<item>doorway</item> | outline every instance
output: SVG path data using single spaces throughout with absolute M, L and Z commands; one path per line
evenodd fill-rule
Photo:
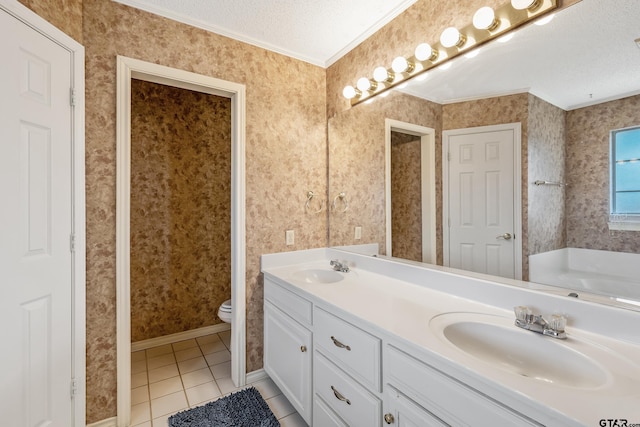
M 435 129 L 390 119 L 385 119 L 385 142 L 386 240 L 386 255 L 434 264 L 437 260 L 436 231 L 435 152 Z M 394 242 L 413 242 L 408 245 L 396 245 L 394 250 Z M 411 224 L 416 225 L 415 231 L 405 227 Z M 407 176 L 406 171 L 413 171 L 413 176 Z
M 245 87 L 242 85 L 134 59 L 118 56 L 117 140 L 117 261 L 117 299 L 118 417 L 117 426 L 128 426 L 130 422 L 131 394 L 131 325 L 130 302 L 130 247 L 131 135 L 131 80 L 135 79 L 227 98 L 231 100 L 231 293 L 233 310 L 231 344 L 231 377 L 236 386 L 245 385 L 246 377 L 245 262 L 245 219 L 244 215 L 245 191 L 244 165 L 245 153 Z
M 465 270 L 517 279 L 522 278 L 521 199 L 521 123 L 508 124 L 443 131 L 443 229 L 444 265 Z

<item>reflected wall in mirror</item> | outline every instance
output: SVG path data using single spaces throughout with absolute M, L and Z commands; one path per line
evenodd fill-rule
M 584 0 L 558 13 L 549 27 L 530 26 L 517 31 L 505 53 L 489 53 L 490 62 L 495 63 L 495 70 L 479 66 L 476 60 L 485 54 L 484 49 L 475 59 L 459 58 L 448 71 L 435 70 L 422 82 L 402 93 L 394 91 L 385 98 L 376 99 L 339 114 L 329 120 L 329 186 L 331 195 L 343 190 L 352 196 L 348 215 L 330 214 L 330 246 L 378 242 L 381 254 L 385 254 L 384 122 L 388 118 L 430 127 L 436 130 L 436 194 L 437 264 L 442 265 L 442 130 L 518 122 L 522 124 L 522 225 L 523 279 L 528 280 L 530 271 L 529 256 L 559 252 L 564 263 L 569 261 L 568 247 L 640 254 L 640 231 L 609 230 L 609 136 L 611 130 L 640 125 L 640 83 L 637 79 L 636 62 L 640 57 L 634 42 L 640 34 L 617 34 L 631 27 L 640 13 L 640 5 L 635 0 L 611 1 Z M 523 64 L 510 62 L 513 52 L 524 51 L 534 61 L 545 56 L 553 44 L 565 52 L 561 67 L 524 65 L 539 74 L 556 77 L 567 89 L 546 89 L 541 81 L 525 85 L 519 80 L 497 74 L 498 70 L 523 75 Z M 545 282 L 611 297 L 622 296 L 640 301 L 639 275 L 629 278 L 619 278 L 622 282 L 601 277 L 596 287 L 592 281 L 574 278 L 563 284 L 559 278 L 543 278 Z M 614 31 L 621 39 L 617 44 L 635 49 L 618 59 L 610 57 L 616 50 L 600 39 Z M 566 186 L 534 185 L 536 180 L 566 183 Z M 362 225 L 362 240 L 354 240 L 353 226 Z M 601 61 L 616 66 L 615 72 L 602 70 Z M 595 40 L 580 40 L 587 29 L 595 36 Z M 544 35 L 559 28 L 564 37 Z M 581 48 L 579 42 L 591 43 L 591 49 Z M 608 28 L 599 34 L 594 29 L 603 27 L 605 21 Z M 543 51 L 537 52 L 531 46 L 532 40 Z M 572 91 L 571 82 L 583 85 Z M 471 83 L 469 91 L 465 92 L 465 81 Z M 590 64 L 589 73 L 580 63 Z M 459 79 L 450 73 L 457 68 Z M 591 81 L 585 81 L 585 75 L 590 75 Z

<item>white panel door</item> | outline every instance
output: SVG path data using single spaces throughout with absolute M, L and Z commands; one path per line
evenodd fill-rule
M 448 184 L 449 220 L 449 239 L 448 252 L 449 266 L 466 270 L 511 278 L 515 278 L 515 248 L 514 242 L 515 232 L 515 214 L 514 185 L 515 181 L 514 160 L 514 146 L 515 138 L 513 128 L 503 130 L 474 130 L 467 133 L 455 133 L 447 136 L 449 153 L 448 172 Z
M 19 427 L 73 426 L 72 401 L 70 390 L 72 370 L 72 263 L 70 244 L 72 225 L 72 140 L 72 113 L 70 103 L 71 57 L 68 51 L 0 10 L 0 90 L 0 252 L 0 315 L 2 350 L 0 357 L 0 410 L 3 425 Z

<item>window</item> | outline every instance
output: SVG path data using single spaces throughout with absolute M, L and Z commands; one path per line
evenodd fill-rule
M 611 196 L 610 229 L 640 229 L 636 228 L 640 223 L 640 127 L 635 127 L 611 131 Z M 633 227 L 624 226 L 616 227 L 611 224 L 638 223 Z

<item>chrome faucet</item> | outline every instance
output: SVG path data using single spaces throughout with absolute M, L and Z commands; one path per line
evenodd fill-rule
M 566 339 L 565 327 L 567 319 L 563 315 L 554 314 L 549 317 L 549 321 L 545 320 L 542 316 L 533 314 L 532 310 L 525 306 L 518 306 L 513 308 L 516 317 L 515 321 L 515 325 L 521 328 L 555 338 L 562 339 Z
M 330 265 L 332 266 L 334 271 L 345 272 L 343 273 L 349 272 L 349 268 L 346 263 L 346 262 L 343 263 L 336 259 L 337 260 L 332 260 L 330 261 Z

